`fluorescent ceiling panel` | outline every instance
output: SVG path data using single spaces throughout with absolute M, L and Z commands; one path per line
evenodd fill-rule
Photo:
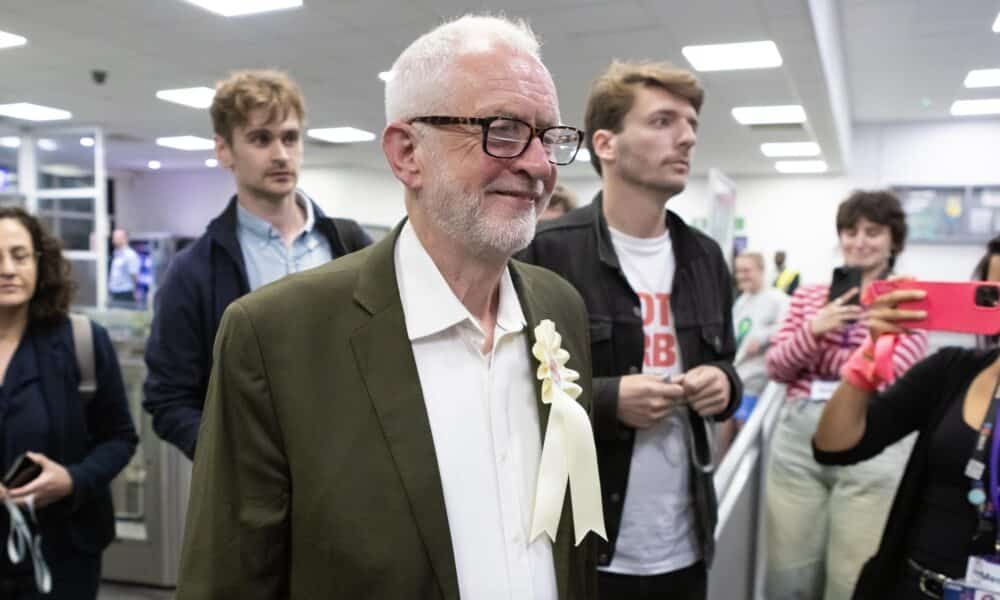
M 215 145 L 214 141 L 210 139 L 194 136 L 187 135 L 183 136 L 161 137 L 156 139 L 156 144 L 160 146 L 187 151 L 201 151 L 214 149 Z
M 999 12 L 996 21 L 994 22 L 992 30 L 995 32 L 1000 33 L 1000 14 Z
M 39 149 L 50 152 L 58 149 L 58 144 L 54 140 L 46 138 L 42 138 L 37 140 L 36 144 Z
M 301 7 L 303 4 L 303 0 L 186 0 L 190 3 L 217 14 L 227 17 L 241 16 Z
M 202 109 L 210 107 L 214 98 L 215 90 L 207 87 L 193 87 L 191 88 L 185 88 L 162 90 L 156 92 L 156 97 L 162 100 L 179 104 L 195 108 Z
M 309 129 L 306 134 L 313 138 L 332 143 L 345 143 L 366 142 L 374 140 L 376 136 L 374 133 L 351 127 L 336 127 L 332 128 L 327 128 Z
M 970 116 L 983 115 L 1000 114 L 1000 98 L 993 98 L 991 99 L 965 100 L 960 100 L 953 103 L 951 107 L 951 114 L 955 116 Z
M 774 68 L 782 65 L 782 58 L 776 44 L 772 41 L 759 41 L 752 42 L 691 46 L 682 47 L 682 52 L 695 70 L 703 72 L 708 71 L 717 71 Z
M 778 105 L 774 106 L 759 106 L 737 107 L 732 109 L 732 115 L 738 122 L 744 125 L 779 124 L 801 123 L 806 121 L 806 115 L 801 105 Z
M 15 34 L 3 31 L 0 31 L 0 49 L 21 46 L 25 45 L 28 41 L 25 37 Z
M 20 138 L 15 136 L 7 136 L 3 137 L 0 137 L 0 147 L 9 148 L 15 149 L 20 147 Z
M 94 138 L 90 137 L 82 137 L 79 141 L 80 145 L 84 147 L 92 147 L 96 144 Z
M 1000 86 L 1000 69 L 981 69 L 970 71 L 965 79 L 964 84 L 966 88 L 971 88 L 995 87 Z
M 204 163 L 206 167 L 208 167 L 213 168 L 218 166 L 218 160 L 213 158 L 208 158 L 210 159 L 206 159 Z
M 826 172 L 828 168 L 826 162 L 821 160 L 800 160 L 798 161 L 777 161 L 774 166 L 778 172 L 786 174 L 805 174 L 822 173 Z
M 4 116 L 16 119 L 34 121 L 48 121 L 69 119 L 73 116 L 70 112 L 60 109 L 29 103 L 17 103 L 0 105 L 0 116 Z
M 793 142 L 789 143 L 767 143 L 761 144 L 761 150 L 764 155 L 768 157 L 799 157 L 816 156 L 820 154 L 820 148 L 818 144 L 814 142 Z
M 149 160 L 151 161 L 148 161 L 147 165 L 149 169 L 156 170 L 160 169 L 162 165 L 160 161 L 153 160 Z

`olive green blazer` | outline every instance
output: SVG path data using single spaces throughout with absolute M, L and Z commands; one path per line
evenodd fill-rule
M 459 599 L 459 591 L 447 516 L 431 432 L 395 278 L 394 247 L 400 227 L 377 245 L 311 270 L 288 277 L 237 300 L 226 310 L 214 347 L 214 361 L 196 453 L 177 595 L 178 600 L 261 599 Z M 535 326 L 541 319 L 553 319 L 571 356 L 568 366 L 580 373 L 583 393 L 578 401 L 590 412 L 591 375 L 587 312 L 575 289 L 549 271 L 512 260 L 509 267 L 528 325 L 529 355 Z M 568 494 L 553 552 L 560 600 L 596 598 L 594 535 L 575 548 Z M 538 399 L 542 436 L 549 408 Z

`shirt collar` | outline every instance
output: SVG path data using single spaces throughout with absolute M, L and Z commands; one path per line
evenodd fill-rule
M 468 322 L 478 329 L 481 329 L 478 322 L 469 312 L 450 288 L 417 236 L 408 220 L 400 231 L 395 250 L 395 268 L 405 315 L 408 337 L 412 341 L 439 333 L 463 322 Z M 509 268 L 505 268 L 500 281 L 499 302 L 497 318 L 497 325 L 505 332 L 519 331 L 527 324 L 509 272 Z
M 237 218 L 238 226 L 265 240 L 280 238 L 280 234 L 276 231 L 270 223 L 247 210 L 237 201 Z M 303 193 L 296 191 L 295 200 L 298 206 L 304 209 L 306 219 L 302 230 L 299 235 L 311 233 L 315 225 L 315 215 L 312 203 L 307 199 Z

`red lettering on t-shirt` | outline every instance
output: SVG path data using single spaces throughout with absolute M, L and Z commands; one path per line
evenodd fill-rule
M 665 368 L 672 367 L 677 361 L 676 348 L 676 341 L 673 335 L 666 333 L 658 333 L 651 336 L 646 336 L 645 341 L 646 352 L 645 353 L 645 364 L 652 367 Z

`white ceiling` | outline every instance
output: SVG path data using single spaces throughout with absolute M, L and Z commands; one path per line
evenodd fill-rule
M 0 28 L 29 38 L 28 46 L 0 51 L 0 103 L 27 101 L 73 111 L 72 125 L 101 125 L 109 136 L 108 163 L 115 169 L 141 169 L 151 159 L 161 160 L 165 168 L 198 167 L 211 152 L 182 152 L 154 146 L 155 137 L 187 134 L 211 137 L 208 113 L 155 99 L 158 89 L 209 85 L 238 68 L 273 67 L 288 70 L 305 91 L 311 127 L 348 125 L 379 132 L 384 124 L 381 82 L 376 77 L 410 41 L 444 19 L 470 11 L 490 10 L 528 19 L 544 41 L 543 54 L 558 86 L 564 122 L 582 127 L 583 106 L 590 80 L 613 58 L 666 59 L 687 67 L 680 50 L 683 45 L 774 39 L 786 63 L 778 69 L 701 74 L 707 93 L 694 168 L 699 174 L 714 166 L 731 175 L 773 174 L 773 161 L 760 155 L 761 142 L 818 140 L 834 172 L 845 162 L 832 108 L 842 93 L 854 121 L 877 122 L 946 118 L 951 99 L 987 95 L 962 91 L 961 83 L 969 67 L 1000 67 L 1000 36 L 989 31 L 1000 7 L 995 0 L 841 0 L 834 34 L 842 43 L 846 90 L 826 75 L 810 0 L 498 0 L 490 3 L 452 0 L 306 0 L 303 9 L 230 19 L 211 14 L 180 0 L 74 0 L 70 2 L 6 0 Z M 803 103 L 810 118 L 804 131 L 758 131 L 739 126 L 729 114 L 734 105 Z M 336 145 L 309 143 L 306 155 L 307 165 L 347 164 L 384 168 L 378 144 Z M 92 83 L 90 70 L 105 69 L 109 75 L 103 87 Z M 23 124 L 0 118 L 0 134 Z M 9 160 L 14 151 L 0 149 L 0 161 Z M 73 159 L 68 155 L 42 158 L 50 162 Z M 566 167 L 581 173 L 588 165 Z

